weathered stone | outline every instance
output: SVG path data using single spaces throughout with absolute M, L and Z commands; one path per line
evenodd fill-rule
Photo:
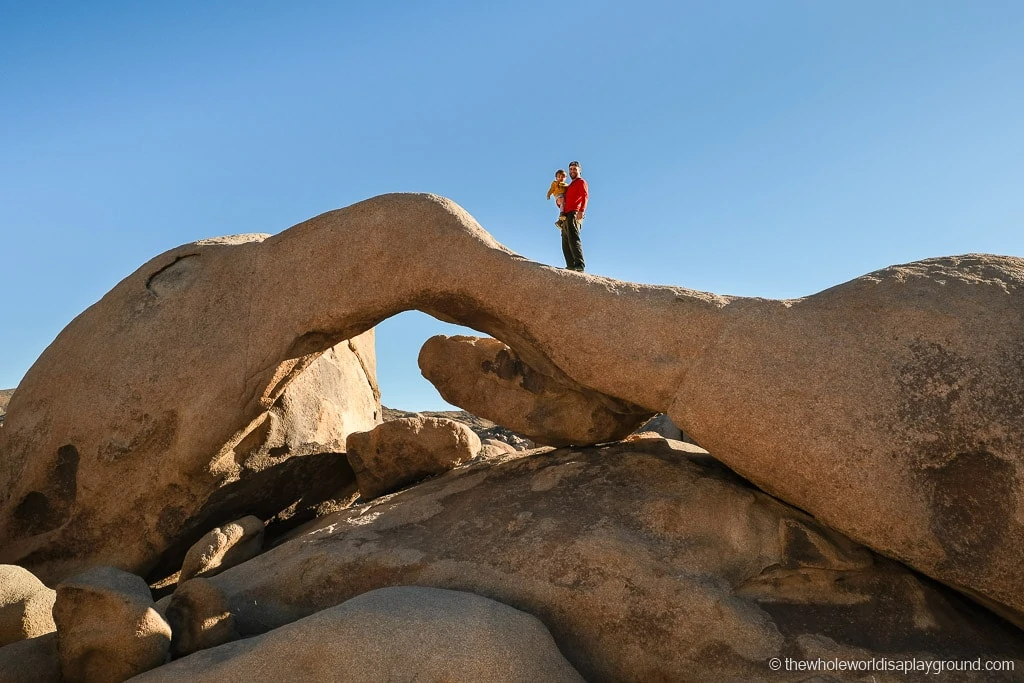
M 154 608 L 161 617 L 167 622 L 167 610 L 173 594 L 168 594 L 156 601 L 155 602 Z
M 14 389 L 7 389 L 5 390 L 0 390 L 0 424 L 2 424 L 11 395 L 14 393 Z
M 792 673 L 770 671 L 770 657 L 802 658 L 827 639 L 837 648 L 859 648 L 873 656 L 1013 659 L 1024 667 L 1024 647 L 1019 632 L 961 596 L 875 554 L 743 482 L 696 447 L 658 437 L 599 448 L 557 451 L 461 468 L 378 501 L 317 520 L 280 546 L 208 580 L 225 593 L 241 636 L 258 634 L 314 613 L 372 589 L 392 585 L 420 585 L 474 592 L 536 615 L 550 630 L 561 652 L 586 679 L 624 681 L 735 680 L 791 681 Z
M 303 681 L 326 683 L 340 679 L 376 683 L 395 681 L 459 681 L 571 683 L 583 680 L 560 654 L 549 632 L 534 616 L 486 598 L 462 592 L 407 586 L 371 591 L 260 636 L 198 653 L 133 679 L 139 683 L 170 681 L 246 682 L 256 680 L 294 680 L 299 670 Z
M 55 598 L 55 591 L 46 587 L 41 581 L 24 568 L 12 565 L 0 565 L 0 647 L 23 639 L 34 638 L 54 631 L 55 627 L 51 612 Z
M 510 446 L 517 450 L 528 450 L 536 447 L 535 443 L 507 428 L 496 424 L 492 421 L 463 410 L 409 412 L 382 406 L 385 421 L 406 417 L 436 417 L 450 419 L 466 424 L 480 439 L 482 444 L 489 440 L 501 442 Z
M 103 535 L 86 538 L 72 514 L 72 490 L 104 490 L 94 482 L 75 488 L 78 457 L 93 459 L 161 442 L 130 479 L 150 489 L 186 461 L 193 479 L 204 480 L 210 460 L 259 416 L 309 358 L 403 310 L 415 309 L 477 329 L 508 344 L 529 368 L 573 387 L 608 395 L 641 411 L 664 412 L 687 434 L 758 485 L 866 544 L 968 593 L 1024 625 L 1024 513 L 1024 259 L 986 255 L 939 258 L 887 268 L 811 296 L 790 301 L 726 297 L 679 288 L 637 285 L 532 263 L 499 245 L 459 206 L 439 196 L 385 195 L 318 216 L 258 244 L 174 250 L 144 266 L 68 327 L 41 357 L 14 394 L 0 438 L 0 561 L 51 562 L 88 551 L 89 544 L 133 546 L 139 537 L 131 499 L 104 519 L 129 519 L 130 535 L 119 539 L 112 522 Z M 186 487 L 153 495 L 179 500 L 160 527 L 174 530 L 192 481 Z M 171 424 L 189 424 L 189 431 L 176 430 L 170 452 L 161 443 Z M 168 373 L 190 367 L 194 373 L 168 382 Z M 160 553 L 145 544 L 138 561 Z
M 57 630 L 58 651 L 63 679 L 69 683 L 117 683 L 164 663 L 168 656 L 172 630 L 156 611 L 149 588 L 141 578 L 110 567 L 97 567 L 72 577 L 57 586 L 53 615 Z
M 450 419 L 419 416 L 387 421 L 367 432 L 357 432 L 349 435 L 347 442 L 348 459 L 355 473 L 362 498 L 367 500 L 393 491 L 405 485 L 448 470 L 475 457 L 481 449 L 480 440 L 468 426 Z
M 303 495 L 291 485 L 292 456 L 342 451 L 349 431 L 370 429 L 379 419 L 372 330 L 348 343 L 341 339 L 319 347 L 307 337 L 279 350 L 254 321 L 275 316 L 251 280 L 263 234 L 186 244 L 147 263 L 69 324 L 27 373 L 12 399 L 0 436 L 0 560 L 30 567 L 44 581 L 53 582 L 91 565 L 111 565 L 143 575 L 176 571 L 189 547 L 208 529 L 248 513 L 272 516 Z M 287 298 L 287 282 L 276 296 Z
M 0 648 L 0 683 L 62 683 L 59 657 L 57 651 L 57 633 L 51 632 L 44 635 L 18 641 Z
M 182 565 L 179 582 L 183 582 L 194 577 L 208 577 L 254 557 L 261 552 L 265 527 L 263 521 L 253 516 L 247 516 L 232 523 L 213 529 L 189 550 Z
M 506 455 L 516 453 L 516 449 L 510 444 L 504 441 L 493 439 L 482 440 L 479 456 L 483 458 L 489 458 L 502 457 Z
M 421 372 L 447 401 L 524 435 L 537 443 L 554 446 L 585 445 L 618 440 L 627 436 L 650 417 L 650 411 L 636 411 L 635 407 L 610 398 L 606 395 L 573 386 L 530 367 L 506 344 L 491 338 L 436 335 L 422 346 L 418 361 Z
M 221 590 L 204 578 L 196 578 L 182 583 L 173 594 L 166 608 L 166 618 L 172 630 L 171 655 L 178 657 L 236 640 L 239 636 L 227 599 Z

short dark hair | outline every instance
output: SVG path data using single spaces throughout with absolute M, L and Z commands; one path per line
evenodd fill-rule
M 565 175 L 567 175 L 566 171 L 562 169 L 559 169 L 555 171 L 555 176 L 557 176 L 560 174 L 564 176 Z
M 574 160 L 569 163 L 569 167 L 576 166 L 577 168 L 581 168 L 581 166 L 579 162 Z

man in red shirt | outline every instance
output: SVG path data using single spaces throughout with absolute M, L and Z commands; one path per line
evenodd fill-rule
M 562 232 L 562 247 L 567 269 L 584 272 L 584 260 L 580 232 L 585 213 L 588 197 L 588 187 L 586 181 L 580 176 L 581 168 L 578 161 L 573 161 L 568 165 L 568 170 L 571 181 L 565 192 L 563 202 L 561 215 L 565 218 Z

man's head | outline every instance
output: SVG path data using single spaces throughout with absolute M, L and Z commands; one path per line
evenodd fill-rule
M 581 170 L 580 165 L 578 161 L 571 161 L 568 167 L 570 177 L 574 179 L 580 176 Z

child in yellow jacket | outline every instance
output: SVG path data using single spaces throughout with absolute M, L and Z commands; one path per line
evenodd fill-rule
M 563 229 L 564 225 L 564 217 L 561 216 L 561 209 L 563 202 L 565 192 L 568 185 L 565 181 L 567 175 L 564 170 L 558 169 L 555 173 L 555 179 L 550 184 L 546 199 L 550 200 L 553 195 L 555 197 L 556 205 L 559 210 L 559 218 L 555 223 L 559 229 Z

